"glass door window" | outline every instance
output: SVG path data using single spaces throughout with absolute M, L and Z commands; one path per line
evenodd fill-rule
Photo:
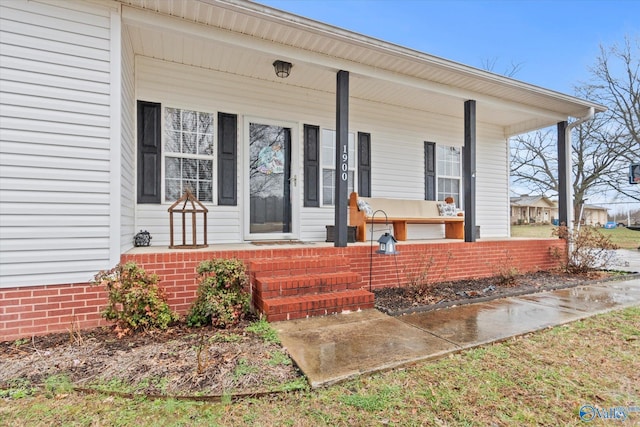
M 249 127 L 249 154 L 248 158 L 249 190 L 249 231 L 251 235 L 260 235 L 265 236 L 292 233 L 291 173 L 291 129 L 286 127 L 250 122 Z

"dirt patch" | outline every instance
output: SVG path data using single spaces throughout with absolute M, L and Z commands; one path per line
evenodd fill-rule
M 587 275 L 573 275 L 560 272 L 543 271 L 515 276 L 512 281 L 508 281 L 503 278 L 495 277 L 444 282 L 400 288 L 387 288 L 374 291 L 376 308 L 391 315 L 402 314 L 417 311 L 424 311 L 452 306 L 484 301 L 504 297 L 535 293 L 543 291 L 576 286 L 607 280 L 621 276 L 617 272 L 594 272 Z
M 246 331 L 247 321 L 234 329 L 220 330 L 209 328 L 187 328 L 183 326 L 174 327 L 164 332 L 150 332 L 131 335 L 118 339 L 110 328 L 99 328 L 72 334 L 55 334 L 10 342 L 0 342 L 0 387 L 8 388 L 18 383 L 41 384 L 53 376 L 66 376 L 76 386 L 122 390 L 135 393 L 170 395 L 210 395 L 252 393 L 277 389 L 302 377 L 280 345 L 268 342 L 255 334 Z

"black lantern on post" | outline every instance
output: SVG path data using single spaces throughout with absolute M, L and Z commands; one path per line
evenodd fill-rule
M 397 255 L 396 245 L 397 241 L 394 236 L 387 231 L 378 240 L 379 247 L 376 253 L 384 255 Z M 372 285 L 372 270 L 373 248 L 373 234 L 374 219 L 377 213 L 381 213 L 385 215 L 385 224 L 388 230 L 388 217 L 386 213 L 382 210 L 376 210 L 371 217 L 371 241 L 369 281 L 369 291 L 371 291 Z
M 375 252 L 378 254 L 389 255 L 393 255 L 397 254 L 396 249 L 396 245 L 395 245 L 397 241 L 394 236 L 389 233 L 390 232 L 386 232 L 378 239 L 379 249 Z

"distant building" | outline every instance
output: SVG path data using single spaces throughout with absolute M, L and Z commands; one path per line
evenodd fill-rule
M 511 214 L 511 223 L 518 225 L 523 224 L 540 223 L 547 224 L 552 222 L 552 220 L 558 217 L 557 207 L 556 203 L 544 196 L 536 196 L 523 195 L 510 198 Z
M 600 206 L 588 204 L 584 204 L 582 211 L 581 222 L 582 225 L 603 226 L 608 220 L 608 208 Z M 556 207 L 554 214 L 556 217 L 558 212 Z M 576 212 L 579 217 L 580 211 Z
M 546 197 L 541 195 L 534 196 L 526 195 L 510 198 L 511 214 L 511 223 L 516 225 L 537 223 L 546 224 L 552 223 L 555 219 L 559 217 L 558 210 L 557 201 L 553 201 Z M 608 221 L 608 208 L 600 206 L 588 204 L 584 204 L 582 211 L 581 224 L 595 226 L 602 226 Z M 580 216 L 580 210 L 575 214 Z

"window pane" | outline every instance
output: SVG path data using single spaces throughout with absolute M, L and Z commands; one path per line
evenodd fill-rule
M 329 168 L 335 168 L 335 131 L 323 129 L 322 134 L 321 146 L 322 166 Z
M 167 200 L 176 200 L 180 198 L 182 194 L 181 187 L 181 181 L 174 179 L 165 179 L 165 186 L 166 190 L 165 192 L 165 196 Z
M 172 157 L 165 157 L 165 176 L 168 178 L 176 178 L 181 176 L 180 167 L 180 159 Z
M 183 193 L 187 190 L 188 190 L 197 197 L 197 181 L 195 180 L 183 180 Z
M 199 160 L 198 163 L 198 179 L 201 180 L 211 180 L 212 174 L 213 162 L 209 160 Z
M 165 152 L 179 153 L 181 145 L 181 132 L 171 131 L 167 131 L 165 135 Z
M 182 160 L 182 179 L 195 179 L 198 175 L 197 176 L 198 159 L 190 159 L 186 158 Z M 192 192 L 195 188 L 191 188 Z
M 211 134 L 198 135 L 198 154 L 207 155 L 213 155 L 213 135 Z
M 213 122 L 213 115 L 209 113 L 198 113 L 198 132 L 202 134 L 212 134 L 213 132 L 212 128 Z
M 198 193 L 196 197 L 201 201 L 204 202 L 212 202 L 213 199 L 212 194 L 212 183 L 209 181 L 200 181 L 199 184 Z
M 173 108 L 165 108 L 165 123 L 166 129 L 171 130 L 181 130 L 180 110 Z
M 332 169 L 323 169 L 323 205 L 334 205 L 335 178 L 335 171 Z
M 182 130 L 186 132 L 193 132 L 193 133 L 197 132 L 197 113 L 194 111 L 186 110 L 182 110 Z
M 182 139 L 183 143 L 182 150 L 183 153 L 194 154 L 196 154 L 196 135 L 194 134 L 186 133 L 186 132 L 182 134 Z

